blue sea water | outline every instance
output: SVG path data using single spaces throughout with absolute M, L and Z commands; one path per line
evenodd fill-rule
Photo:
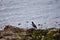
M 38 28 L 42 27 L 37 25 L 39 24 L 42 24 L 43 25 L 42 28 L 46 28 L 55 27 L 60 27 L 60 25 L 57 24 L 60 24 L 60 0 L 0 0 L 0 29 L 4 27 L 4 25 L 11 25 L 24 28 L 28 28 L 26 27 L 31 28 L 32 27 L 31 24 L 32 21 L 36 24 Z M 21 25 L 17 25 L 20 23 L 21 23 Z M 27 22 L 28 20 L 28 24 Z M 57 23 L 56 24 L 56 22 L 57 22 Z

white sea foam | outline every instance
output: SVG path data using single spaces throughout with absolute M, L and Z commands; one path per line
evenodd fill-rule
M 43 28 L 44 28 L 48 27 L 46 28 L 57 26 L 55 27 L 59 27 L 59 25 L 57 24 L 55 25 L 56 20 L 58 22 L 60 22 L 60 0 L 1 0 L 3 1 L 0 0 L 0 26 L 3 25 L 7 25 L 5 24 L 11 25 L 18 26 L 18 23 L 21 23 L 21 27 L 25 27 L 23 28 L 29 27 L 30 29 L 31 25 L 31 21 L 35 21 L 34 22 L 37 26 L 39 28 L 41 27 L 37 25 L 39 24 L 43 24 Z M 26 21 L 29 21 L 29 23 L 26 23 Z M 43 23 L 47 22 L 46 23 L 46 24 Z

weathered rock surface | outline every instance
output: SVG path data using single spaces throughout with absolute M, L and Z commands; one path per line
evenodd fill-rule
M 7 24 L 3 30 L 0 30 L 0 40 L 50 40 L 55 39 L 53 40 L 57 39 L 60 40 L 60 28 L 55 28 L 43 29 L 37 29 L 37 30 L 33 28 L 28 29 L 18 28 L 14 26 L 8 25 Z

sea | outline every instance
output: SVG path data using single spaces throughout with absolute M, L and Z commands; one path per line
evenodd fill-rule
M 2 29 L 6 26 L 4 25 L 10 25 L 22 28 L 32 28 L 33 27 L 31 22 L 34 22 L 38 29 L 41 28 L 45 28 L 43 29 L 48 28 L 53 28 L 54 27 L 59 28 L 60 26 L 60 0 L 0 0 L 0 29 Z M 40 25 L 39 26 L 39 24 L 40 24 Z

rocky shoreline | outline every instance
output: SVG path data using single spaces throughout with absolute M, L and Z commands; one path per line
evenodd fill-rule
M 60 28 L 55 28 L 43 29 L 36 29 L 32 28 L 28 29 L 20 28 L 9 25 L 6 25 L 4 29 L 2 30 L 0 30 L 0 40 L 60 40 Z

